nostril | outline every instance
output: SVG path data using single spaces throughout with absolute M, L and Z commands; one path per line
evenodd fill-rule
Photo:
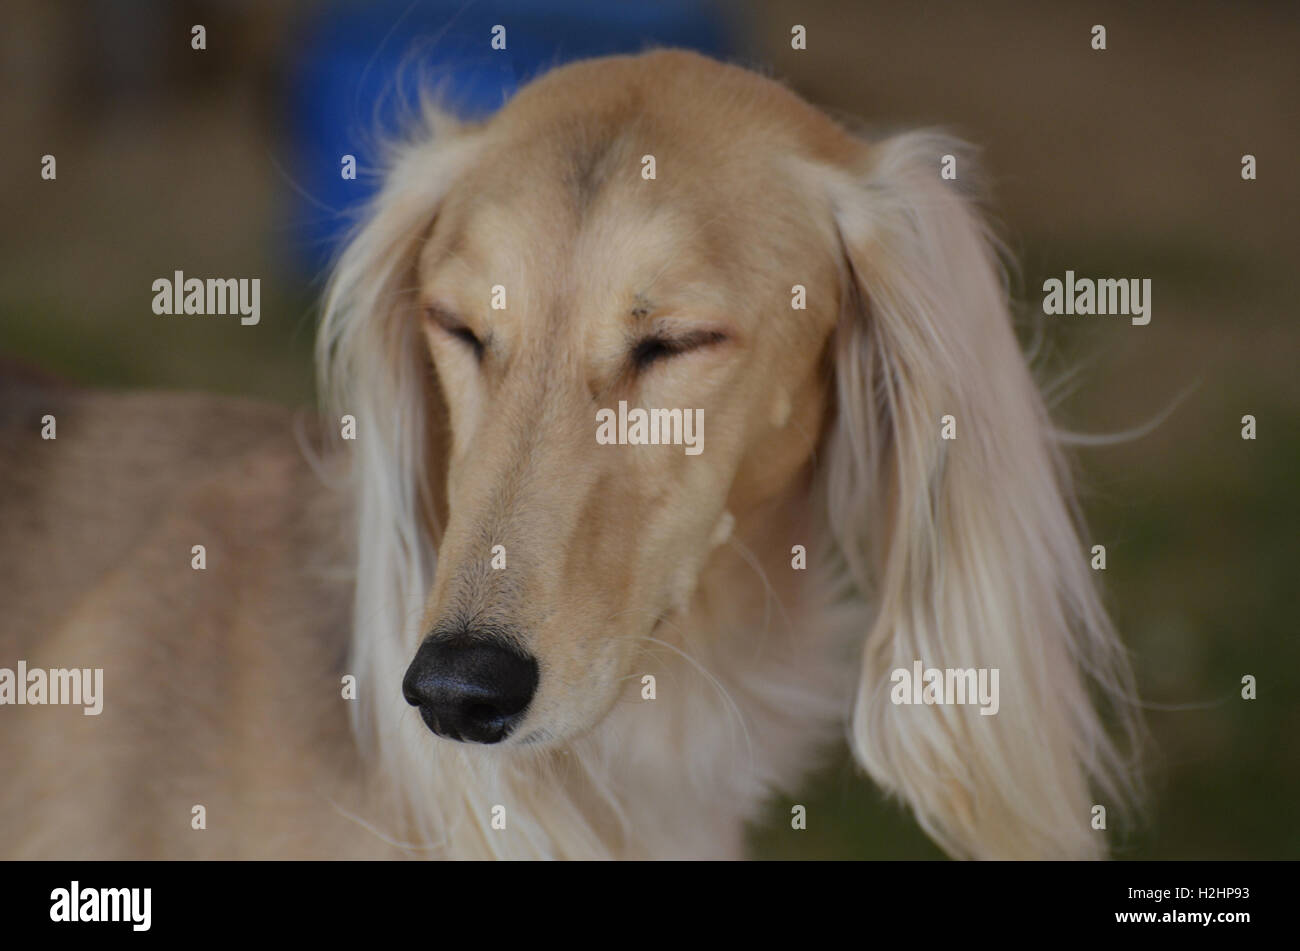
M 483 722 L 487 722 L 502 716 L 501 711 L 496 707 L 481 703 L 479 704 L 472 704 L 467 707 L 465 713 L 468 718 Z
M 408 703 L 418 708 L 425 723 L 435 733 L 453 739 L 485 743 L 500 742 L 520 722 L 537 688 L 539 668 L 532 657 L 496 640 L 469 637 L 431 638 L 422 643 L 403 680 L 402 693 Z

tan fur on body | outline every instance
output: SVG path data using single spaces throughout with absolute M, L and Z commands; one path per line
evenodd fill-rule
M 955 856 L 1092 857 L 1105 851 L 1088 809 L 1122 799 L 1128 781 L 1085 687 L 1089 677 L 1122 703 L 1131 688 L 1122 651 L 1095 596 L 1044 410 L 1015 343 L 994 255 L 968 200 L 938 179 L 940 156 L 955 144 L 915 133 L 868 146 L 772 81 L 688 53 L 663 52 L 580 63 L 541 78 L 480 127 L 437 120 L 396 151 L 383 193 L 335 270 L 318 349 L 331 419 L 354 414 L 359 438 L 324 450 L 324 469 L 312 469 L 288 413 L 213 399 L 91 395 L 30 387 L 6 389 L 0 489 L 0 592 L 5 606 L 0 665 L 105 667 L 105 713 L 87 718 L 76 708 L 0 708 L 0 856 L 732 857 L 742 854 L 743 823 L 776 788 L 792 788 L 846 723 L 857 759 Z M 403 671 L 430 630 L 485 620 L 506 627 L 539 662 L 541 683 L 521 726 L 495 747 L 435 738 L 400 694 Z M 889 671 L 912 665 L 1000 668 L 1003 709 L 892 705 Z M 705 451 L 690 457 L 678 446 L 597 446 L 596 411 L 622 400 L 633 406 L 703 408 Z M 627 355 L 649 333 L 691 342 L 639 369 Z M 58 440 L 39 439 L 41 414 L 58 416 Z M 340 699 L 342 674 L 358 675 L 359 700 Z M 191 545 L 207 545 L 208 570 L 189 568 Z M 208 830 L 189 829 L 194 803 L 208 807 Z M 943 415 L 958 418 L 958 440 L 939 441 Z M 807 286 L 808 309 L 791 309 L 791 285 Z M 508 570 L 488 567 L 495 544 L 506 546 Z M 793 545 L 807 547 L 807 571 L 791 570 Z M 657 677 L 657 700 L 641 699 L 643 675 Z M 656 180 L 640 177 L 644 154 L 656 156 Z M 506 287 L 506 309 L 489 307 L 493 285 Z M 495 805 L 506 807 L 507 828 L 490 828 Z

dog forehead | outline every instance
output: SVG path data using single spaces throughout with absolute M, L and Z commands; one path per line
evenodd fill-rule
M 499 175 L 480 169 L 454 188 L 438 213 L 420 256 L 419 270 L 426 283 L 454 279 L 514 286 L 518 289 L 583 290 L 587 296 L 627 295 L 651 291 L 661 294 L 678 283 L 725 278 L 726 263 L 737 255 L 729 224 L 738 217 L 731 211 L 718 212 L 710 205 L 681 200 L 654 190 L 607 183 L 597 200 L 575 202 L 571 178 L 560 165 L 553 163 L 518 173 L 507 188 Z
M 462 283 L 501 285 L 526 309 L 500 318 L 534 321 L 543 313 L 587 324 L 586 314 L 604 315 L 630 308 L 637 295 L 668 306 L 678 286 L 711 284 L 737 308 L 745 308 L 755 293 L 771 297 L 772 262 L 779 262 L 794 275 L 783 286 L 810 278 L 811 258 L 824 242 L 815 224 L 820 207 L 809 200 L 807 180 L 790 173 L 789 154 L 812 151 L 825 119 L 774 82 L 686 54 L 615 58 L 559 69 L 526 87 L 487 124 L 478 159 L 449 192 L 422 263 L 426 277 L 437 267 L 440 276 L 461 273 Z M 669 67 L 705 72 L 719 81 L 685 94 Z
M 785 152 L 820 153 L 828 136 L 839 142 L 843 135 L 826 117 L 778 84 L 750 72 L 690 54 L 662 52 L 635 57 L 613 57 L 561 67 L 528 84 L 483 126 L 483 151 L 472 175 L 484 191 L 527 199 L 525 192 L 544 184 L 578 213 L 613 196 L 623 199 L 637 193 L 659 200 L 674 199 L 702 204 L 729 199 L 732 206 L 782 174 L 776 157 Z
M 577 118 L 617 124 L 639 119 L 649 131 L 664 132 L 670 138 L 697 141 L 714 155 L 731 150 L 750 150 L 755 145 L 797 144 L 807 151 L 826 154 L 843 150 L 847 138 L 839 125 L 780 83 L 755 72 L 684 50 L 658 50 L 631 56 L 613 56 L 580 61 L 549 71 L 522 88 L 493 119 L 493 124 L 536 127 L 569 124 Z

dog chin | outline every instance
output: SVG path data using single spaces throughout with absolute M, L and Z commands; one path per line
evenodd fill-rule
M 522 756 L 531 755 L 543 755 L 563 750 L 573 741 L 599 728 L 603 718 L 580 728 L 557 730 L 547 726 L 534 726 L 525 724 L 498 743 L 487 747 L 486 750 Z
M 522 735 L 507 737 L 504 745 L 516 747 L 525 747 L 536 750 L 544 749 L 553 744 L 554 738 L 551 732 L 546 727 L 540 727 L 522 732 Z
M 528 717 L 514 730 L 493 748 L 505 751 L 547 753 L 559 750 L 578 740 L 591 735 L 606 725 L 619 700 L 620 691 L 612 690 L 606 701 L 598 705 L 584 705 L 582 709 L 564 711 L 538 710 L 536 718 Z

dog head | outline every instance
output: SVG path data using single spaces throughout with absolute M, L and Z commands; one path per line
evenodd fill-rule
M 773 500 L 815 494 L 833 549 L 823 570 L 842 574 L 870 610 L 852 726 L 854 751 L 879 782 L 908 799 L 932 834 L 956 853 L 993 854 L 987 843 L 1026 843 L 1025 850 L 1087 854 L 1087 780 L 1112 774 L 1114 762 L 1078 669 L 1116 686 L 1125 673 L 1083 563 L 1045 413 L 1014 339 L 995 257 L 968 200 L 938 174 L 952 142 L 918 134 L 867 145 L 774 82 L 688 53 L 663 52 L 574 64 L 535 81 L 485 124 L 459 127 L 432 117 L 425 135 L 399 151 L 374 210 L 337 267 L 321 338 L 321 358 L 340 412 L 355 414 L 359 534 L 357 641 L 385 641 L 359 659 L 388 673 L 404 668 L 403 693 L 433 731 L 451 739 L 516 746 L 558 744 L 597 726 L 624 687 L 637 649 L 666 618 L 685 614 L 716 546 Z M 999 667 L 1005 695 L 997 718 L 889 703 L 891 669 L 928 666 Z M 1024 783 L 1059 805 L 1024 811 Z

